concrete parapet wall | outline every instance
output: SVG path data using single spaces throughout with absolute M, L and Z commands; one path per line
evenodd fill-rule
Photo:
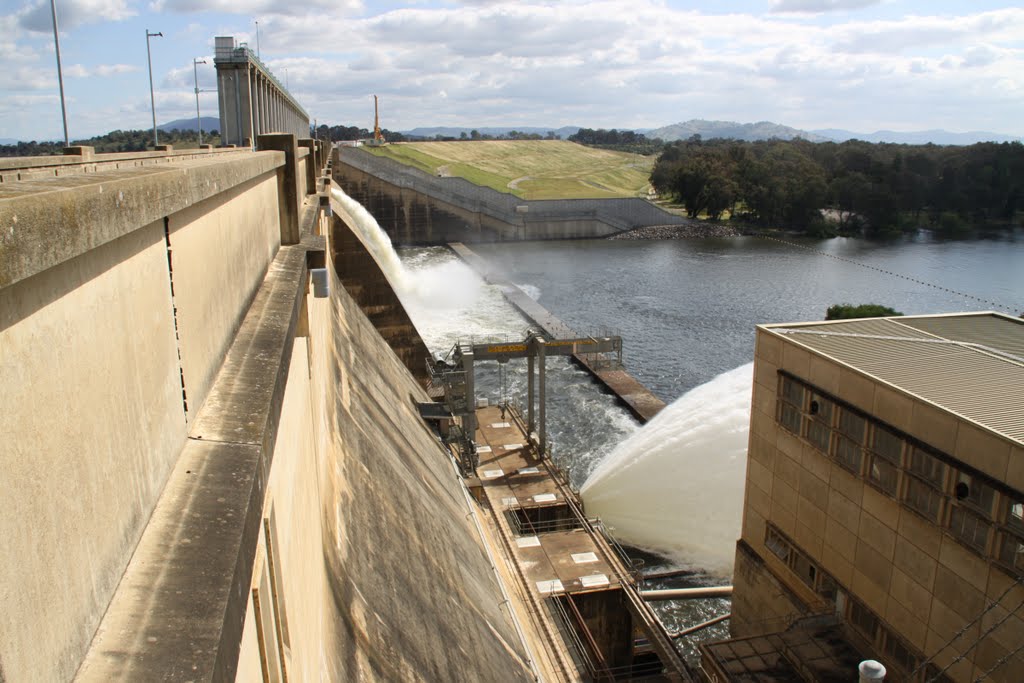
M 0 159 L 0 183 L 16 182 L 23 180 L 36 180 L 53 177 L 91 173 L 108 170 L 119 170 L 187 161 L 214 156 L 225 158 L 230 155 L 247 154 L 248 149 L 223 148 L 217 149 L 193 149 L 174 151 L 152 151 L 94 154 L 91 147 L 73 147 L 68 150 L 86 150 L 85 154 L 70 154 L 66 151 L 64 156 L 52 156 L 20 157 Z
M 0 433 L 5 435 L 0 448 L 0 497 L 5 502 L 0 517 L 0 555 L 7 559 L 0 575 L 0 658 L 9 681 L 65 681 L 74 673 L 182 446 L 186 435 L 162 220 L 156 220 L 92 250 L 0 290 Z
M 404 244 L 436 244 L 457 241 L 464 242 L 605 237 L 642 226 L 684 224 L 686 220 L 667 212 L 641 198 L 557 200 L 525 200 L 453 177 L 436 177 L 390 159 L 378 157 L 358 148 L 338 146 L 335 150 L 334 178 L 344 190 L 367 207 L 394 241 Z
M 201 403 L 278 244 L 276 174 L 284 155 L 267 153 L 208 157 L 164 165 L 30 180 L 0 185 L 0 402 L 0 429 L 7 437 L 0 451 L 0 466 L 4 471 L 0 492 L 6 506 L 0 518 L 0 554 L 20 559 L 0 572 L 0 597 L 6 605 L 0 623 L 0 659 L 7 680 L 34 681 L 68 680 L 74 674 L 186 442 L 187 429 L 183 390 Z

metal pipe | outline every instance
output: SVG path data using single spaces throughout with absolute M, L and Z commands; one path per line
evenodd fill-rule
M 731 613 L 728 613 L 691 627 L 686 628 L 674 633 L 669 634 L 669 637 L 674 639 L 684 637 L 708 627 L 722 622 L 731 618 Z
M 55 0 L 51 0 L 51 8 L 55 47 L 61 106 L 65 148 L 70 146 L 68 131 L 62 71 L 58 30 L 56 9 L 55 8 Z
M 718 586 L 716 587 L 709 587 L 674 589 L 650 590 L 639 591 L 641 597 L 649 601 L 678 600 L 720 597 L 728 597 L 732 595 L 733 590 L 733 586 Z
M 153 85 L 151 58 L 150 41 L 150 37 L 163 37 L 161 32 L 152 33 L 146 28 L 147 57 L 149 76 L 149 80 L 151 99 L 151 106 L 153 127 L 154 139 L 154 146 L 158 146 L 158 135 L 155 114 L 155 101 Z

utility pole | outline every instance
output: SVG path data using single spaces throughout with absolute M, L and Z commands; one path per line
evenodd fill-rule
M 206 64 L 206 60 L 200 60 L 195 58 L 193 59 L 194 71 L 195 95 L 196 101 L 197 121 L 199 140 L 199 145 L 203 145 L 202 138 L 202 127 L 199 104 L 199 94 L 197 70 L 197 65 L 200 63 Z
M 158 146 L 158 135 L 155 114 L 155 100 L 153 86 L 153 82 L 151 60 L 150 37 L 163 37 L 162 32 L 150 33 L 147 27 L 146 31 L 147 51 L 147 58 L 149 73 L 149 79 L 151 99 L 151 104 L 154 139 L 154 146 Z
M 55 8 L 55 0 L 51 0 L 51 9 L 53 25 L 58 76 L 61 105 L 63 128 L 65 147 L 70 147 L 68 131 L 64 90 L 63 83 L 58 30 L 56 9 Z

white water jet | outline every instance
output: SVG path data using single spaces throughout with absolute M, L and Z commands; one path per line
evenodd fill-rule
M 671 557 L 682 564 L 724 576 L 731 573 L 736 541 L 740 533 L 749 427 L 753 363 L 729 371 L 683 395 L 613 450 L 597 466 L 580 490 L 588 517 L 600 517 L 619 541 Z
M 334 188 L 331 193 L 352 218 L 355 225 L 349 227 L 359 230 L 365 244 L 374 257 L 418 329 L 434 329 L 446 321 L 450 323 L 452 316 L 471 307 L 480 296 L 483 283 L 470 268 L 457 259 L 450 260 L 411 272 L 402 262 L 388 236 L 375 219 L 360 203 L 350 197 L 338 188 Z

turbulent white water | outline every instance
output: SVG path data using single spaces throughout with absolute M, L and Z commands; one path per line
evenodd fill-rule
M 436 352 L 445 352 L 431 342 L 436 340 L 440 328 L 447 327 L 450 332 L 454 323 L 476 307 L 483 293 L 483 282 L 468 266 L 453 258 L 433 263 L 428 267 L 417 268 L 413 271 L 406 267 L 394 248 L 390 239 L 371 214 L 358 202 L 335 187 L 332 194 L 352 217 L 368 248 L 372 253 L 430 349 Z
M 668 555 L 680 563 L 723 575 L 731 572 L 736 541 L 740 531 L 751 401 L 752 364 L 746 364 L 691 390 L 663 410 L 657 417 L 621 443 L 599 463 L 580 490 L 588 516 L 600 517 L 620 542 Z

